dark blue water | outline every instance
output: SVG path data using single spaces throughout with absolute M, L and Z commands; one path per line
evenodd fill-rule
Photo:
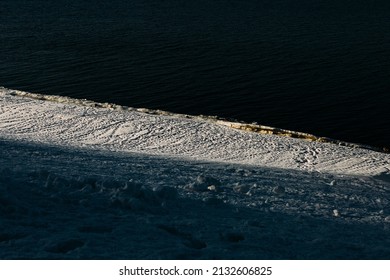
M 149 0 L 78 0 L 0 0 L 0 85 L 16 89 L 118 103 L 135 107 L 157 108 L 181 113 L 215 115 L 331 137 L 337 139 L 380 146 L 390 146 L 390 114 L 388 108 L 390 104 L 390 0 Z

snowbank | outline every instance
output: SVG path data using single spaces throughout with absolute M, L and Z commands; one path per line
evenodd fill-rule
M 83 102 L 65 98 L 63 102 L 33 99 L 13 90 L 0 89 L 0 256 L 4 259 L 279 259 L 385 259 L 390 255 L 390 155 L 369 150 L 231 129 L 210 119 L 170 114 L 153 114 L 134 109 L 105 106 L 88 106 Z

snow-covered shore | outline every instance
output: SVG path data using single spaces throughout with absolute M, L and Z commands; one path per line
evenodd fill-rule
M 0 88 L 0 223 L 0 258 L 141 259 L 235 259 L 306 259 L 341 258 L 386 259 L 390 254 L 390 155 L 363 149 L 235 130 L 208 119 L 169 114 L 155 114 L 109 106 L 87 106 L 59 98 L 55 102 L 27 97 L 21 92 Z
M 304 141 L 297 139 L 272 135 L 263 135 L 236 130 L 226 127 L 226 122 L 216 122 L 211 119 L 190 117 L 181 115 L 150 114 L 141 109 L 124 110 L 121 106 L 117 108 L 103 104 L 86 107 L 91 102 L 60 97 L 52 97 L 53 102 L 39 99 L 41 95 L 31 95 L 36 98 L 26 98 L 23 92 L 0 88 L 0 133 L 3 138 L 32 141 L 32 142 L 79 148 L 84 147 L 101 149 L 120 152 L 132 152 L 181 158 L 191 160 L 200 160 L 246 164 L 260 166 L 354 175 L 376 175 L 389 171 L 390 163 L 388 154 L 374 152 L 369 150 L 339 146 L 326 143 Z

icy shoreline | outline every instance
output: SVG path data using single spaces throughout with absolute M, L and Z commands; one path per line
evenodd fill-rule
M 259 134 L 233 129 L 205 119 L 166 114 L 148 114 L 135 110 L 121 110 L 47 101 L 14 94 L 12 90 L 0 89 L 0 224 L 0 259 L 387 259 L 390 254 L 390 155 L 369 150 L 266 134 Z

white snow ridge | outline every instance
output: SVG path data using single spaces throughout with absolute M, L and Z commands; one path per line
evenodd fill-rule
M 387 259 L 390 254 L 390 155 L 353 146 L 345 146 L 232 129 L 216 119 L 188 116 L 59 97 L 51 97 L 0 88 L 0 259 Z

